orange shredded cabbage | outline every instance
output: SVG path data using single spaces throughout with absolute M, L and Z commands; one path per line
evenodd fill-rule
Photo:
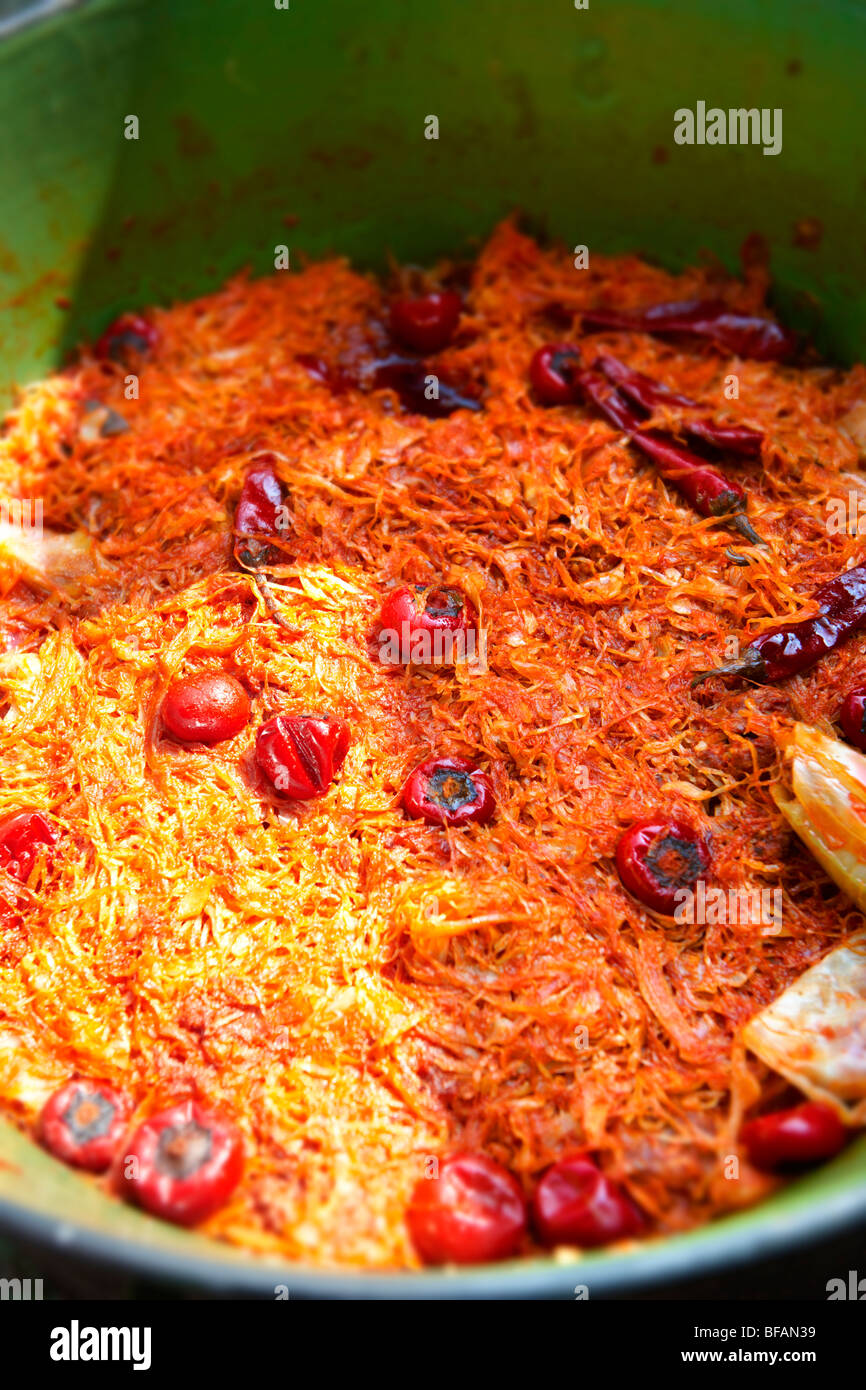
M 325 1266 L 415 1266 L 403 1210 L 426 1155 L 481 1148 L 530 1183 L 554 1158 L 587 1146 L 642 1207 L 652 1232 L 680 1230 L 757 1199 L 772 1183 L 743 1164 L 738 1182 L 724 1176 L 743 1110 L 782 1084 L 737 1042 L 736 1030 L 861 920 L 790 833 L 767 790 L 779 765 L 775 734 L 795 719 L 826 726 L 864 662 L 861 637 L 783 687 L 689 686 L 691 674 L 724 658 L 724 642 L 808 611 L 809 595 L 863 552 L 859 539 L 827 528 L 827 502 L 861 488 L 857 446 L 838 423 L 866 399 L 866 373 L 731 360 L 712 348 L 623 334 L 596 335 L 626 362 L 766 435 L 762 463 L 724 465 L 748 488 L 753 522 L 771 546 L 738 569 L 724 555 L 732 533 L 694 513 L 591 409 L 538 406 L 526 381 L 529 357 L 545 341 L 579 337 L 550 314 L 720 294 L 738 308 L 761 311 L 767 276 L 754 268 L 739 282 L 708 266 L 673 276 L 634 257 L 600 258 L 579 273 L 562 249 L 544 249 L 506 222 L 469 269 L 443 265 L 438 274 L 467 284 L 458 338 L 435 360 L 440 373 L 483 394 L 484 410 L 431 421 L 403 412 L 390 391 L 333 393 L 295 360 L 309 352 L 350 370 L 388 351 L 385 287 L 337 259 L 255 282 L 241 274 L 217 294 L 152 312 L 160 343 L 138 366 L 140 399 L 125 399 L 126 368 L 90 356 L 22 392 L 0 440 L 0 482 L 10 495 L 43 498 L 45 527 L 89 535 L 95 563 L 75 588 L 35 582 L 9 554 L 0 557 L 3 626 L 0 814 L 30 805 L 55 816 L 62 833 L 53 866 L 41 859 L 26 888 L 26 907 L 0 927 L 0 1103 L 27 1129 L 50 1091 L 74 1073 L 102 1077 L 132 1093 L 140 1115 L 192 1094 L 234 1118 L 244 1131 L 248 1164 L 241 1188 L 204 1229 L 231 1242 Z M 629 822 L 656 809 L 686 818 L 709 837 L 714 885 L 784 890 L 782 925 L 671 925 L 644 911 L 620 886 L 611 855 Z M 384 593 L 396 582 L 459 584 L 481 608 L 490 669 L 383 670 L 369 642 Z M 342 773 L 323 801 L 276 810 L 255 796 L 248 774 L 256 725 L 279 711 L 329 710 L 349 720 L 353 741 Z M 289 496 L 290 540 L 270 578 L 297 638 L 280 630 L 231 556 L 231 519 L 247 467 L 270 450 Z M 499 807 L 492 825 L 448 831 L 404 819 L 397 797 L 408 772 L 431 753 L 468 755 L 491 772 Z M 193 750 L 162 737 L 159 702 L 175 676 L 208 668 L 233 673 L 254 692 L 252 723 L 230 743 Z M 105 438 L 80 428 L 92 399 L 120 413 L 130 430 Z M 739 400 L 722 394 L 730 373 L 739 377 Z

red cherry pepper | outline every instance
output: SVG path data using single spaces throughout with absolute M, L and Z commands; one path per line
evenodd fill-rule
M 21 882 L 26 882 L 34 866 L 40 848 L 57 844 L 58 832 L 44 814 L 38 811 L 21 811 L 0 820 L 0 868 Z
M 693 452 L 677 444 L 662 431 L 643 428 L 641 419 L 618 390 L 612 386 L 596 371 L 582 371 L 576 379 L 579 386 L 611 423 L 628 435 L 631 443 L 654 461 L 660 474 L 674 483 L 701 515 L 727 519 L 753 544 L 763 544 L 744 514 L 747 505 L 746 494 L 739 484 L 727 478 L 724 473 Z
M 536 352 L 530 362 L 529 371 L 530 382 L 540 401 L 546 405 L 566 404 L 574 401 L 576 392 L 574 377 L 580 363 L 579 354 L 572 345 L 564 343 L 543 346 Z
M 460 296 L 451 291 L 436 291 L 420 297 L 398 299 L 392 303 L 390 313 L 390 330 L 392 335 L 406 346 L 418 352 L 438 352 L 450 342 L 457 327 L 462 307 Z
M 416 638 L 427 638 L 432 660 L 449 660 L 453 655 L 453 636 L 458 633 L 464 634 L 474 629 L 477 619 L 476 609 L 459 589 L 447 586 L 423 587 L 402 585 L 393 590 L 383 602 L 380 617 L 381 628 L 380 641 L 387 635 L 399 644 L 401 662 L 413 660 L 413 644 Z
M 652 414 L 660 405 L 682 409 L 700 409 L 699 403 L 656 382 L 652 378 L 627 367 L 612 355 L 603 354 L 593 363 L 593 369 L 601 372 L 647 413 Z M 715 448 L 744 457 L 754 458 L 760 457 L 763 435 L 750 427 L 718 424 L 712 419 L 685 420 L 678 422 L 684 432 Z
M 225 1202 L 239 1183 L 243 1169 L 243 1149 L 241 1135 L 234 1125 L 191 1100 L 153 1115 L 138 1127 L 126 1147 L 120 1166 L 120 1176 L 131 1199 L 154 1215 L 184 1225 L 191 1225 L 207 1217 Z
M 393 356 L 374 364 L 373 385 L 375 389 L 389 389 L 394 391 L 406 411 L 432 419 L 448 417 L 459 408 L 478 411 L 482 408 L 478 400 L 461 394 L 446 382 L 426 364 L 417 360 Z M 437 378 L 436 395 L 428 396 L 428 379 L 431 375 Z
M 850 692 L 843 703 L 839 716 L 839 722 L 847 741 L 862 751 L 866 752 L 866 687 L 858 687 Z
M 495 810 L 494 792 L 488 775 L 474 766 L 469 759 L 458 757 L 454 758 L 432 758 L 419 765 L 410 776 L 403 789 L 402 804 L 407 815 L 413 818 L 420 818 L 432 824 L 459 826 L 471 821 L 483 824 L 491 819 Z
M 693 300 L 654 306 L 642 312 L 619 312 L 600 309 L 586 312 L 582 317 L 583 330 L 610 329 L 620 331 L 691 335 L 709 339 L 724 349 L 737 355 L 761 361 L 778 361 L 790 355 L 797 346 L 797 336 L 769 320 L 735 311 L 719 300 Z
M 250 713 L 249 697 L 241 684 L 233 677 L 220 673 L 205 672 L 185 677 L 174 682 L 167 692 L 162 705 L 162 720 L 169 732 L 181 741 L 195 741 L 211 744 L 232 738 L 247 724 Z
M 251 469 L 245 477 L 240 498 L 235 513 L 234 528 L 236 535 L 248 537 L 276 536 L 284 530 L 284 498 L 282 486 L 274 469 L 267 464 Z
M 547 1170 L 538 1183 L 532 1198 L 533 1226 L 541 1242 L 547 1246 L 566 1245 L 594 1247 L 638 1234 L 644 1223 L 641 1213 L 617 1184 L 601 1172 L 587 1156 L 577 1155 L 559 1161 Z
M 50 1096 L 40 1115 L 39 1128 L 43 1143 L 54 1155 L 66 1162 L 93 1172 L 103 1172 L 109 1167 L 124 1136 L 128 1120 L 133 1108 L 130 1099 L 103 1081 L 76 1079 L 67 1083 Z
M 740 675 L 759 682 L 773 683 L 808 669 L 866 624 L 866 565 L 845 572 L 816 591 L 814 597 L 820 607 L 816 617 L 769 630 L 756 638 L 736 660 L 696 674 L 691 683 L 693 687 L 714 675 Z
M 709 868 L 710 858 L 706 843 L 682 820 L 652 817 L 638 821 L 629 828 L 621 838 L 616 849 L 616 864 L 623 885 L 648 908 L 670 916 L 682 900 L 676 896 L 681 890 L 689 887 Z
M 296 800 L 311 800 L 323 796 L 345 760 L 350 738 L 348 726 L 342 719 L 327 714 L 321 715 L 275 716 L 259 729 L 256 739 L 255 755 L 257 763 L 278 791 Z
M 771 1170 L 791 1164 L 807 1164 L 830 1158 L 840 1151 L 848 1140 L 848 1131 L 834 1109 L 828 1105 L 817 1102 L 807 1102 L 792 1108 L 762 1116 L 747 1123 L 741 1131 L 741 1138 L 751 1162 L 759 1169 Z
M 518 1182 L 504 1167 L 482 1154 L 457 1153 L 440 1161 L 437 1176 L 420 1179 L 414 1188 L 406 1214 L 407 1224 L 414 1244 L 421 1258 L 429 1264 L 453 1263 L 470 1264 L 506 1258 L 516 1253 L 524 1238 L 527 1221 L 525 1200 Z
M 122 315 L 108 326 L 95 345 L 95 355 L 99 358 L 123 362 L 129 353 L 147 354 L 154 348 L 159 340 L 159 333 L 155 326 L 145 318 L 138 314 L 128 313 Z

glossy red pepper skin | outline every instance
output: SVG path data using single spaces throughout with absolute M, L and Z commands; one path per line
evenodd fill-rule
M 649 414 L 664 406 L 680 409 L 700 409 L 699 403 L 686 396 L 665 387 L 644 374 L 634 371 L 609 354 L 602 354 L 594 361 L 593 370 L 601 372 L 630 399 Z M 712 419 L 685 419 L 678 422 L 678 426 L 686 433 L 715 448 L 746 458 L 760 458 L 763 435 L 750 427 L 718 424 Z
M 154 349 L 159 340 L 158 331 L 154 325 L 141 315 L 130 313 L 122 315 L 108 327 L 97 341 L 94 348 L 95 354 L 100 359 L 121 362 L 131 353 L 145 355 Z
M 380 614 L 380 634 L 393 634 L 400 647 L 401 658 L 411 659 L 413 639 L 421 635 L 445 638 L 447 634 L 467 633 L 475 628 L 477 621 L 477 611 L 461 590 L 450 586 L 415 586 L 401 585 L 391 591 L 383 603 Z
M 248 537 L 276 537 L 284 530 L 283 521 L 284 496 L 282 485 L 274 469 L 269 465 L 262 465 L 253 468 L 246 474 L 234 519 L 234 531 L 237 536 Z
M 181 741 L 211 744 L 231 739 L 246 726 L 250 715 L 250 700 L 242 685 L 233 677 L 220 673 L 202 672 L 176 680 L 167 691 L 162 704 L 162 721 L 168 732 Z
M 541 1243 L 549 1247 L 568 1245 L 591 1248 L 636 1235 L 644 1225 L 641 1213 L 617 1184 L 601 1172 L 587 1156 L 576 1155 L 557 1162 L 543 1174 L 534 1191 L 531 1206 L 533 1227 Z
M 187 1101 L 153 1115 L 137 1128 L 125 1148 L 119 1170 L 125 1192 L 136 1203 L 156 1216 L 185 1226 L 196 1224 L 222 1206 L 240 1182 L 243 1170 L 243 1147 L 240 1133 L 234 1125 L 193 1101 Z
M 457 328 L 462 308 L 460 296 L 452 291 L 436 291 L 423 296 L 398 299 L 392 303 L 390 311 L 390 330 L 393 337 L 407 347 L 421 353 L 436 353 L 449 344 Z
M 787 1166 L 815 1163 L 831 1158 L 843 1148 L 849 1137 L 849 1132 L 836 1113 L 830 1106 L 817 1102 L 806 1102 L 795 1107 L 759 1117 L 744 1125 L 740 1136 L 750 1161 L 757 1168 L 770 1171 Z
M 495 812 L 495 796 L 488 775 L 478 769 L 465 757 L 451 758 L 432 758 L 419 765 L 408 778 L 403 790 L 401 800 L 404 811 L 409 817 L 423 819 L 431 824 L 458 826 L 471 822 L 482 824 L 489 822 Z
M 49 849 L 57 843 L 58 837 L 56 829 L 44 814 L 38 811 L 31 810 L 14 813 L 0 820 L 0 868 L 21 882 L 26 882 L 32 871 L 40 850 L 44 848 Z
M 846 740 L 860 750 L 866 752 L 866 687 L 858 687 L 850 692 L 843 703 L 839 716 L 839 721 Z
M 819 605 L 819 613 L 816 617 L 777 628 L 761 634 L 748 646 L 739 659 L 697 674 L 692 681 L 693 686 L 715 675 L 738 675 L 762 683 L 773 683 L 809 669 L 846 639 L 866 626 L 866 565 L 849 570 L 817 590 L 814 596 Z
M 482 1154 L 458 1153 L 440 1160 L 437 1176 L 420 1179 L 413 1190 L 406 1216 L 408 1228 L 418 1254 L 428 1264 L 474 1264 L 506 1258 L 516 1253 L 524 1240 L 527 1224 L 526 1204 L 519 1183 L 504 1167 Z
M 478 411 L 482 408 L 480 402 L 474 398 L 462 394 L 446 382 L 425 363 L 417 360 L 393 356 L 374 364 L 372 380 L 375 389 L 388 389 L 395 392 L 404 410 L 431 419 L 446 418 L 459 409 Z M 438 395 L 428 398 L 427 389 L 429 376 L 436 376 Z
M 67 1083 L 51 1095 L 42 1110 L 39 1122 L 40 1136 L 45 1147 L 57 1157 L 70 1164 L 94 1172 L 102 1172 L 108 1169 L 122 1141 L 133 1107 L 130 1099 L 103 1081 L 76 1079 Z
M 687 823 L 676 818 L 649 817 L 636 822 L 623 834 L 617 846 L 615 858 L 618 872 L 624 887 L 646 906 L 671 917 L 682 900 L 676 896 L 682 889 L 691 887 L 710 866 L 710 855 L 706 844 Z
M 737 312 L 718 300 L 693 300 L 654 306 L 642 312 L 621 312 L 599 309 L 586 312 L 581 318 L 584 331 L 611 329 L 619 331 L 690 335 L 708 339 L 727 351 L 742 357 L 762 361 L 779 361 L 791 355 L 797 347 L 796 336 L 770 320 Z
M 579 354 L 573 345 L 566 343 L 544 345 L 532 357 L 529 368 L 529 379 L 538 399 L 545 405 L 559 405 L 573 402 L 576 394 L 574 378 L 580 364 Z
M 762 544 L 759 538 L 744 515 L 748 500 L 743 489 L 718 469 L 699 456 L 677 444 L 661 431 L 644 428 L 640 417 L 617 388 L 611 386 L 601 374 L 593 371 L 582 371 L 576 378 L 579 387 L 609 421 L 629 436 L 630 442 L 653 461 L 662 476 L 673 483 L 702 516 L 728 519 L 753 544 Z
M 349 747 L 350 735 L 348 726 L 341 718 L 325 715 L 278 715 L 262 725 L 256 736 L 255 755 L 257 763 L 277 791 L 295 800 L 312 800 L 324 796 L 344 761 Z

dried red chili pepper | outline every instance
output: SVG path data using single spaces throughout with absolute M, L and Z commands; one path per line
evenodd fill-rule
M 817 590 L 814 596 L 819 605 L 819 613 L 813 618 L 784 625 L 763 633 L 752 642 L 738 659 L 696 674 L 691 683 L 693 687 L 711 677 L 721 675 L 740 675 L 760 683 L 773 683 L 808 669 L 847 638 L 866 626 L 866 565 L 847 571 Z
M 375 389 L 389 389 L 394 391 L 406 411 L 429 418 L 444 418 L 459 409 L 478 411 L 482 408 L 478 400 L 461 394 L 446 382 L 425 363 L 417 360 L 393 356 L 373 364 L 373 385 Z M 430 385 L 430 378 L 435 378 L 435 388 Z M 434 390 L 436 394 L 428 397 L 428 390 Z
M 429 823 L 456 826 L 470 822 L 487 823 L 494 815 L 495 803 L 492 785 L 487 774 L 475 767 L 469 759 L 459 758 L 432 758 L 419 765 L 409 777 L 404 787 L 401 800 L 406 814 L 413 818 L 421 818 Z
M 166 693 L 162 707 L 162 720 L 168 730 L 175 738 L 188 742 L 196 741 L 211 744 L 232 738 L 247 724 L 250 713 L 249 697 L 241 684 L 235 678 L 221 673 L 205 672 L 182 678 L 174 682 Z
M 130 1099 L 103 1081 L 76 1079 L 67 1083 L 52 1094 L 42 1109 L 38 1126 L 42 1141 L 53 1154 L 66 1162 L 93 1172 L 103 1172 L 109 1167 L 124 1136 L 133 1107 Z
M 407 1209 L 406 1220 L 415 1247 L 422 1259 L 429 1264 L 453 1263 L 472 1264 L 507 1258 L 518 1250 L 525 1236 L 527 1223 L 526 1204 L 519 1182 L 503 1167 L 483 1154 L 459 1153 L 440 1160 L 434 1176 L 420 1179 L 414 1189 Z
M 593 364 L 593 370 L 599 370 L 627 396 L 651 415 L 659 407 L 669 406 L 680 409 L 701 409 L 699 403 L 656 382 L 647 375 L 634 371 L 611 355 L 602 353 Z M 685 419 L 677 422 L 684 432 L 715 448 L 744 457 L 753 458 L 760 457 L 763 435 L 750 427 L 720 424 L 711 419 Z
M 252 576 L 268 612 L 282 628 L 294 635 L 294 631 L 283 615 L 267 579 L 262 570 L 278 558 L 278 550 L 270 541 L 284 536 L 286 528 L 285 505 L 282 483 L 271 464 L 262 464 L 249 470 L 244 480 L 234 519 L 234 555 L 237 563 Z
M 741 1131 L 741 1138 L 751 1162 L 760 1169 L 771 1170 L 784 1166 L 813 1163 L 830 1158 L 840 1151 L 848 1140 L 849 1132 L 835 1111 L 828 1105 L 817 1102 L 807 1102 L 791 1108 L 762 1116 L 747 1123 Z
M 721 471 L 704 459 L 670 440 L 662 431 L 644 428 L 641 420 L 618 389 L 611 386 L 601 374 L 588 370 L 577 374 L 577 384 L 611 423 L 628 435 L 631 442 L 654 462 L 660 474 L 675 485 L 702 515 L 728 521 L 752 544 L 764 544 L 744 514 L 748 503 L 745 491 Z
M 153 1115 L 141 1124 L 130 1139 L 120 1166 L 120 1177 L 127 1193 L 136 1203 L 157 1216 L 184 1225 L 191 1225 L 207 1217 L 226 1201 L 239 1182 L 243 1172 L 243 1149 L 241 1135 L 234 1125 L 191 1100 Z
M 389 647 L 399 648 L 399 664 L 422 660 L 449 662 L 454 659 L 456 634 L 465 635 L 474 629 L 477 622 L 477 611 L 460 589 L 449 586 L 410 586 L 402 585 L 392 591 L 384 601 L 380 615 L 380 655 L 387 650 L 382 641 L 387 635 Z M 417 650 L 423 655 L 415 656 Z M 424 655 L 429 646 L 429 655 Z
M 546 1246 L 567 1245 L 594 1247 L 636 1235 L 644 1225 L 641 1213 L 619 1186 L 599 1170 L 589 1157 L 576 1155 L 556 1162 L 544 1173 L 533 1194 L 531 1206 L 533 1225 L 540 1241 Z
M 540 401 L 546 405 L 567 404 L 575 400 L 575 385 L 574 378 L 580 364 L 579 354 L 573 345 L 565 343 L 544 345 L 532 357 L 529 368 L 529 376 L 531 384 Z
M 42 812 L 30 810 L 15 813 L 0 820 L 0 868 L 21 882 L 26 882 L 32 872 L 39 850 L 44 847 L 49 848 L 57 843 L 58 835 L 57 830 Z
M 258 765 L 278 791 L 296 800 L 316 799 L 324 795 L 345 760 L 350 738 L 348 725 L 341 719 L 327 714 L 289 716 L 280 714 L 266 722 L 259 730 L 256 737 L 255 755 Z
M 866 687 L 858 687 L 850 692 L 843 703 L 839 716 L 839 722 L 847 741 L 862 751 L 866 752 Z
M 154 348 L 159 340 L 159 333 L 155 326 L 140 314 L 126 313 L 112 322 L 97 341 L 93 350 L 98 358 L 123 362 L 129 353 L 147 354 Z
M 334 395 L 340 395 L 358 384 L 347 372 L 342 369 L 334 367 L 323 359 L 312 354 L 300 354 L 295 358 L 299 365 L 303 366 L 313 378 L 328 386 Z
M 584 331 L 607 329 L 619 331 L 691 335 L 709 339 L 726 350 L 740 356 L 761 361 L 778 361 L 790 355 L 797 346 L 797 336 L 770 320 L 731 310 L 722 300 L 692 300 L 658 305 L 640 312 L 621 312 L 598 309 L 585 312 L 581 317 Z
M 457 326 L 462 308 L 460 296 L 452 291 L 436 291 L 423 296 L 398 299 L 392 303 L 390 313 L 390 331 L 394 337 L 413 350 L 424 353 L 440 351 L 451 341 Z
M 703 839 L 686 823 L 676 818 L 649 817 L 634 823 L 624 834 L 617 845 L 615 858 L 619 876 L 626 889 L 649 908 L 669 916 L 673 915 L 680 901 L 677 895 L 683 890 L 691 887 L 710 865 L 709 851 Z
M 285 507 L 282 485 L 274 469 L 269 464 L 251 468 L 245 477 L 239 501 L 235 512 L 234 529 L 237 536 L 247 537 L 278 536 L 285 528 Z

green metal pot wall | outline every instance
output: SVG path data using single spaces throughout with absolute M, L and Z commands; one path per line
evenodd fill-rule
M 638 249 L 676 266 L 708 250 L 735 266 L 740 242 L 753 230 L 768 236 L 784 312 L 815 328 L 827 353 L 845 360 L 866 352 L 866 169 L 862 164 L 858 112 L 866 77 L 866 5 L 820 0 L 592 0 L 584 11 L 568 0 L 292 0 L 284 11 L 269 0 L 93 0 L 11 34 L 0 45 L 0 386 L 41 373 L 118 308 L 202 292 L 244 264 L 267 272 L 277 243 L 290 245 L 293 264 L 337 250 L 363 265 L 382 265 L 387 252 L 418 262 L 469 246 L 509 210 L 522 208 L 540 230 L 598 251 Z M 760 147 L 678 146 L 673 142 L 673 111 L 701 99 L 710 105 L 782 108 L 784 140 L 779 156 L 764 156 Z M 795 245 L 795 225 L 804 218 L 819 218 L 824 234 L 815 250 Z M 140 139 L 122 138 L 126 115 L 139 117 Z M 427 115 L 440 119 L 439 141 L 423 138 Z
M 92 0 L 8 34 L 0 44 L 0 393 L 43 373 L 120 309 L 204 292 L 244 265 L 267 273 L 277 244 L 289 244 L 293 265 L 336 251 L 375 269 L 391 254 L 416 262 L 470 250 L 504 214 L 520 208 L 538 231 L 600 251 L 640 250 L 675 267 L 709 251 L 734 267 L 743 238 L 757 231 L 769 240 L 780 308 L 792 321 L 814 329 L 825 352 L 843 361 L 866 355 L 866 172 L 860 148 L 862 94 L 866 88 L 866 4 L 799 0 L 590 0 L 586 11 L 567 0 L 295 0 L 283 11 L 268 0 Z M 280 1279 L 250 1259 L 117 1206 L 0 1124 L 0 1222 L 50 1243 L 164 1272 L 172 1266 L 201 1281 L 262 1290 Z M 632 1256 L 597 1254 L 573 1271 L 542 1261 L 456 1280 L 464 1292 L 550 1291 L 589 1276 L 597 1288 L 626 1287 L 736 1260 L 866 1218 L 866 1143 L 759 1209 L 676 1241 L 649 1244 Z M 678 146 L 673 141 L 674 111 L 702 100 L 711 106 L 782 108 L 784 148 L 775 158 L 754 147 Z M 795 227 L 808 218 L 820 222 L 818 245 L 799 246 Z M 312 1275 L 299 1280 L 308 1291 L 341 1287 L 341 1281 Z M 441 1290 L 450 1277 L 430 1275 L 411 1287 Z M 124 119 L 138 116 L 140 139 L 124 140 Z M 429 115 L 439 117 L 439 141 L 423 138 Z

